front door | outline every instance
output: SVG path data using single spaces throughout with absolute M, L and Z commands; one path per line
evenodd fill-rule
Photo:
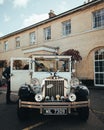
M 11 58 L 11 80 L 10 78 L 11 82 L 11 92 L 18 92 L 18 91 L 21 86 L 21 85 L 26 84 L 30 84 L 31 78 L 30 71 L 31 73 L 31 59 L 27 58 Z

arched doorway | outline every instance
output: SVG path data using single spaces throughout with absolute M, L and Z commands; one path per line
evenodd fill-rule
M 95 76 L 94 80 L 95 86 L 100 86 L 104 87 L 104 48 L 102 49 L 100 49 L 95 52 L 95 64 L 94 62 L 95 66 Z

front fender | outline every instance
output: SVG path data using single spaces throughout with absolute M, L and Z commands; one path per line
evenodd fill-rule
M 76 89 L 75 92 L 77 99 L 77 101 L 83 101 L 88 100 L 89 96 L 89 91 L 87 87 L 83 85 L 79 85 Z
M 30 91 L 29 91 L 27 86 L 21 86 L 19 89 L 18 94 L 19 98 L 23 100 L 24 99 L 28 98 L 30 94 Z
M 21 86 L 18 93 L 19 99 L 23 100 L 24 101 L 28 101 L 31 100 L 29 101 L 33 100 L 34 96 L 33 90 L 32 92 L 29 86 L 30 85 L 24 85 L 22 86 Z

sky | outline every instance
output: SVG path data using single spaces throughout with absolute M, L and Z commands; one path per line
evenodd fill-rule
M 83 5 L 84 1 L 87 1 L 85 0 L 0 0 L 0 37 L 4 36 L 10 33 L 14 32 L 18 30 L 26 27 L 48 18 L 48 13 L 51 11 L 49 10 L 53 10 L 56 15 L 57 15 L 64 12 L 79 6 L 82 5 Z

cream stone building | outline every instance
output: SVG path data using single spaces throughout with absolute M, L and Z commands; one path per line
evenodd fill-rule
M 9 34 L 2 37 L 0 37 L 0 62 L 2 65 L 2 61 L 5 60 L 9 61 L 11 57 L 30 57 L 34 54 L 53 54 L 57 53 L 61 54 L 62 52 L 67 50 L 70 49 L 74 49 L 79 51 L 81 56 L 82 56 L 82 61 L 81 61 L 75 65 L 76 70 L 75 74 L 81 79 L 94 82 L 95 87 L 96 86 L 100 86 L 104 87 L 104 1 L 102 0 L 94 0 L 87 2 L 80 6 L 71 10 L 69 10 L 58 15 L 57 15 L 51 10 L 49 14 L 49 18 L 45 20 L 25 28 L 21 29 Z M 2 66 L 1 64 L 0 71 L 2 71 Z

